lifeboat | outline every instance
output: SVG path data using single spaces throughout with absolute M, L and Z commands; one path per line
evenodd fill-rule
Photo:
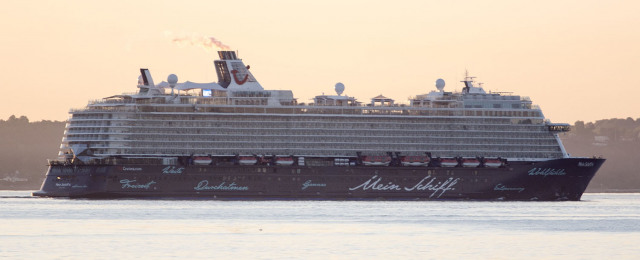
M 294 161 L 292 157 L 279 157 L 277 158 L 276 159 L 276 165 L 287 166 L 293 165 Z
M 500 167 L 504 164 L 503 163 L 500 159 L 485 159 L 484 163 L 485 167 L 496 168 Z
M 389 156 L 364 156 L 362 161 L 364 166 L 387 166 L 389 165 L 391 161 L 391 157 Z
M 480 161 L 478 159 L 474 158 L 464 158 L 466 159 L 462 159 L 462 166 L 465 167 L 470 167 L 468 168 L 474 167 L 478 167 L 480 165 Z
M 198 156 L 193 158 L 193 164 L 198 165 L 207 165 L 211 164 L 212 160 L 210 157 L 200 156 Z
M 257 158 L 252 156 L 247 156 L 245 157 L 240 157 L 238 162 L 239 162 L 240 165 L 255 165 L 257 162 Z
M 429 157 L 425 156 L 404 156 L 401 160 L 402 167 L 403 166 L 426 166 L 428 165 L 430 160 Z
M 456 159 L 452 158 L 442 158 L 444 159 L 440 159 L 440 166 L 443 167 L 456 167 L 458 165 L 458 161 Z

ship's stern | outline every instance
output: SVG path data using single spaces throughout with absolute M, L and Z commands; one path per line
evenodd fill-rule
M 108 169 L 109 167 L 105 166 L 85 165 L 50 165 L 46 174 L 46 177 L 42 185 L 40 190 L 32 193 L 33 196 L 48 197 L 89 197 L 97 195 L 104 191 Z

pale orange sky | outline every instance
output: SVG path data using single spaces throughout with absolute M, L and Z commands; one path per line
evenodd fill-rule
M 11 114 L 24 115 L 33 120 L 66 120 L 69 108 L 82 108 L 88 101 L 124 92 L 135 92 L 140 67 L 149 68 L 156 82 L 164 81 L 169 73 L 177 74 L 180 81 L 207 82 L 217 81 L 212 62 L 217 55 L 197 47 L 176 45 L 171 40 L 178 36 L 212 36 L 239 52 L 239 56 L 250 66 L 253 74 L 266 89 L 291 89 L 300 102 L 308 102 L 313 96 L 323 93 L 332 94 L 335 82 L 343 82 L 346 87 L 345 93 L 365 102 L 379 93 L 404 103 L 411 96 L 433 90 L 436 78 L 442 78 L 447 82 L 446 91 L 460 90 L 465 68 L 484 84 L 485 90 L 508 91 L 531 98 L 553 122 L 573 123 L 577 120 L 591 121 L 609 118 L 640 118 L 640 87 L 636 78 L 640 70 L 640 1 L 454 1 L 263 1 L 27 1 L 3 1 L 0 13 L 2 92 L 0 99 L 0 119 L 7 119 Z

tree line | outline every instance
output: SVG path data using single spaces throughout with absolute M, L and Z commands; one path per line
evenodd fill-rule
M 34 122 L 30 122 L 28 118 L 24 116 L 17 117 L 13 115 L 6 120 L 0 120 L 0 179 L 8 177 L 28 178 L 28 183 L 19 186 L 34 189 L 38 189 L 44 178 L 47 168 L 47 159 L 56 159 L 65 127 L 66 122 L 45 120 Z M 9 185 L 10 184 L 0 182 L 0 185 Z
M 625 119 L 605 119 L 592 122 L 576 121 L 572 127 L 572 131 L 560 135 L 561 139 L 565 145 L 567 152 L 574 156 L 601 156 L 607 160 L 593 179 L 589 186 L 588 191 L 597 192 L 603 191 L 607 192 L 624 191 L 640 191 L 640 118 L 634 119 L 629 117 Z

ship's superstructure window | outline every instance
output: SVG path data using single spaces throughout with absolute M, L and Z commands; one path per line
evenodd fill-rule
M 304 112 L 296 110 L 274 110 L 270 113 L 263 112 L 258 114 L 233 112 L 223 113 L 202 113 L 184 108 L 181 112 L 167 112 L 143 114 L 138 113 L 118 114 L 118 118 L 108 118 L 109 113 L 77 113 L 71 120 L 65 140 L 70 147 L 76 143 L 86 143 L 98 155 L 107 156 L 116 154 L 135 156 L 155 156 L 164 155 L 181 156 L 193 154 L 227 155 L 234 154 L 291 154 L 313 156 L 352 156 L 357 152 L 375 153 L 395 151 L 407 154 L 419 154 L 429 152 L 436 156 L 469 156 L 543 158 L 555 158 L 563 156 L 555 137 L 544 124 L 542 118 L 534 118 L 538 113 L 530 113 L 529 118 L 512 118 L 520 115 L 514 111 L 481 113 L 477 116 L 449 116 L 465 109 L 452 109 L 443 117 L 437 115 L 448 110 L 418 110 L 408 107 L 396 111 L 387 109 L 365 110 L 361 107 L 340 110 L 339 117 L 329 116 L 326 110 L 308 109 Z M 410 116 L 420 112 L 426 112 L 427 116 Z

